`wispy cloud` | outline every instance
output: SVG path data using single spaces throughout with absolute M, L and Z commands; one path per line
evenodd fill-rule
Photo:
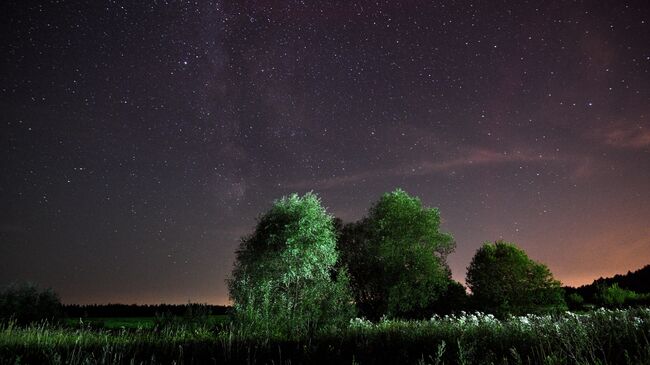
M 617 148 L 638 149 L 642 149 L 650 147 L 650 128 L 645 128 L 640 125 L 635 126 L 617 126 L 597 131 L 595 134 L 596 137 L 606 144 Z
M 510 162 L 525 162 L 538 161 L 547 159 L 542 155 L 519 151 L 509 152 L 505 151 L 501 152 L 488 149 L 480 148 L 469 151 L 465 156 L 445 161 L 437 162 L 426 161 L 420 164 L 423 168 L 418 168 L 414 173 L 424 175 L 436 172 L 445 172 L 460 168 L 475 166 L 494 164 L 498 164 Z
M 460 169 L 496 164 L 510 163 L 515 162 L 529 162 L 549 160 L 550 158 L 540 154 L 536 154 L 519 150 L 510 152 L 506 151 L 501 152 L 484 148 L 474 148 L 459 157 L 440 161 L 424 160 L 409 165 L 384 169 L 376 169 L 361 171 L 355 173 L 322 179 L 317 179 L 303 180 L 289 185 L 288 187 L 298 189 L 316 187 L 320 189 L 325 189 L 334 188 L 351 184 L 362 183 L 368 180 L 379 177 L 404 176 L 423 176 L 438 173 L 448 173 Z

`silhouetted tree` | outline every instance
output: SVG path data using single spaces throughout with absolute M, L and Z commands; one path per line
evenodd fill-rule
M 430 307 L 445 291 L 450 281 L 450 272 L 446 262 L 447 255 L 454 249 L 455 244 L 452 235 L 440 232 L 440 212 L 435 208 L 424 207 L 418 198 L 409 196 L 406 192 L 399 190 L 384 194 L 370 209 L 368 216 L 361 221 L 344 226 L 340 234 L 339 245 L 343 264 L 349 269 L 352 289 L 358 309 L 362 315 L 375 320 L 384 315 L 392 317 L 408 317 L 421 316 L 423 310 Z
M 61 303 L 57 294 L 51 289 L 40 289 L 37 285 L 30 283 L 15 283 L 8 286 L 0 291 L 0 319 L 7 320 L 11 319 L 20 324 L 26 324 L 32 322 L 43 320 L 55 321 L 59 319 L 61 315 Z
M 469 266 L 466 281 L 472 292 L 472 297 L 475 304 L 479 309 L 500 315 L 534 313 L 566 308 L 563 298 L 563 293 L 559 282 L 555 280 L 547 267 L 530 259 L 525 252 L 513 244 L 502 241 L 498 241 L 494 243 L 486 243 L 478 249 Z
M 430 317 L 434 314 L 444 315 L 445 314 L 457 313 L 461 311 L 471 311 L 469 297 L 464 286 L 455 280 L 450 280 L 450 281 L 446 289 L 437 300 L 432 303 L 430 307 L 426 309 L 420 317 L 425 318 Z
M 650 265 L 647 265 L 642 268 L 635 271 L 629 271 L 625 274 L 618 274 L 612 277 L 606 278 L 599 278 L 595 280 L 590 284 L 581 286 L 577 288 L 568 287 L 564 288 L 567 294 L 576 293 L 583 297 L 585 305 L 603 305 L 601 295 L 604 288 L 610 287 L 615 284 L 620 288 L 635 292 L 640 295 L 637 299 L 628 301 L 639 305 L 650 304 L 650 300 L 645 298 L 650 298 Z
M 301 197 L 295 194 L 276 201 L 271 209 L 261 217 L 253 234 L 243 239 L 237 254 L 234 270 L 228 283 L 236 319 L 248 328 L 264 335 L 298 336 L 311 334 L 316 330 L 340 325 L 348 321 L 353 315 L 353 306 L 349 292 L 346 270 L 334 271 L 338 257 L 332 220 L 313 193 L 309 193 Z
M 595 280 L 593 284 L 597 285 L 610 286 L 616 283 L 620 288 L 633 291 L 639 293 L 650 293 L 650 265 L 647 265 L 642 268 L 632 272 L 630 271 L 622 275 L 618 274 L 610 278 L 600 278 Z

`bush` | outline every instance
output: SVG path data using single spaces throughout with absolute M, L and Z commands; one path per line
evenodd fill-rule
M 572 293 L 567 295 L 565 300 L 569 309 L 572 310 L 579 310 L 583 309 L 584 305 L 584 298 L 578 293 Z
M 15 283 L 9 285 L 0 292 L 0 319 L 5 320 L 14 320 L 20 324 L 26 324 L 37 321 L 44 320 L 55 321 L 60 319 L 62 313 L 60 300 L 57 294 L 49 288 L 41 290 L 37 285 L 30 283 Z
M 618 284 L 616 282 L 610 286 L 604 286 L 600 288 L 596 296 L 596 300 L 598 304 L 607 307 L 620 307 L 638 304 L 642 304 L 648 296 L 647 294 L 639 294 L 631 290 L 620 288 Z

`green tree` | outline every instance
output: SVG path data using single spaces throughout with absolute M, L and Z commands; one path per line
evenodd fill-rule
M 11 319 L 20 324 L 26 324 L 32 322 L 43 320 L 56 321 L 61 317 L 61 303 L 57 294 L 51 289 L 40 289 L 37 285 L 30 283 L 14 283 L 0 290 L 0 320 L 6 320 Z
M 486 243 L 478 249 L 468 268 L 466 282 L 471 291 L 475 305 L 480 309 L 500 315 L 534 313 L 566 308 L 560 283 L 554 279 L 549 269 L 544 264 L 538 263 L 530 259 L 523 250 L 510 243 L 502 241 L 498 241 L 494 243 Z
M 368 216 L 359 222 L 346 225 L 340 234 L 339 243 L 343 263 L 349 270 L 351 278 L 351 286 L 358 308 L 363 316 L 374 319 L 386 315 L 392 317 L 417 317 L 444 293 L 450 281 L 450 271 L 446 263 L 446 257 L 456 247 L 453 238 L 450 234 L 440 232 L 440 212 L 435 208 L 424 207 L 418 198 L 410 196 L 400 189 L 385 194 L 370 208 Z
M 624 305 L 628 305 L 634 302 L 639 298 L 639 294 L 633 291 L 622 288 L 616 283 L 609 286 L 602 286 L 597 293 L 596 297 L 598 304 L 608 307 L 620 307 Z
M 269 336 L 295 336 L 311 335 L 316 329 L 326 329 L 347 322 L 353 315 L 353 306 L 349 292 L 346 270 L 334 270 L 338 257 L 332 220 L 320 203 L 316 195 L 308 193 L 301 197 L 295 194 L 276 201 L 271 209 L 259 219 L 256 229 L 251 235 L 243 239 L 237 252 L 235 266 L 231 277 L 228 281 L 230 296 L 233 302 L 236 319 L 248 329 L 258 334 Z

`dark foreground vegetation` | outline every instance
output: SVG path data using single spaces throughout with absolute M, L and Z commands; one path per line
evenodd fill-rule
M 650 364 L 650 309 L 611 310 L 601 309 L 585 314 L 566 313 L 552 316 L 526 315 L 500 320 L 491 315 L 479 314 L 462 314 L 417 321 L 385 320 L 374 323 L 360 319 L 351 320 L 343 329 L 309 338 L 278 338 L 258 337 L 229 324 L 221 328 L 199 326 L 173 326 L 155 330 L 130 330 L 111 331 L 79 328 L 75 329 L 39 324 L 23 327 L 4 325 L 0 330 L 0 364 L 39 364 L 43 363 L 66 364 L 208 364 L 213 363 L 236 364 L 382 364 L 386 363 L 399 364 Z

